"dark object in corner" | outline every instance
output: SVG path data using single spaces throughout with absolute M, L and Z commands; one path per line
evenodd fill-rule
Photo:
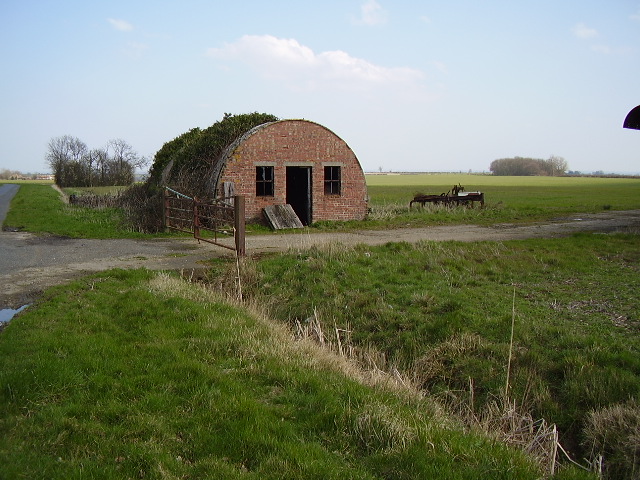
M 640 130 L 640 105 L 630 111 L 626 117 L 622 127 L 624 128 Z

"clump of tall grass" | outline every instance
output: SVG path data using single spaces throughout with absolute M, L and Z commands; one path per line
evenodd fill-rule
M 404 449 L 418 438 L 418 432 L 416 426 L 409 423 L 406 418 L 401 416 L 387 405 L 380 403 L 371 403 L 355 415 L 345 412 L 350 421 L 350 429 L 364 450 L 372 453 L 379 451 L 395 451 Z
M 592 411 L 588 414 L 584 434 L 583 443 L 589 453 L 592 464 L 596 467 L 601 476 L 608 478 L 639 478 L 640 474 L 640 405 L 637 399 L 633 399 L 625 403 L 620 403 Z
M 402 215 L 406 214 L 409 210 L 408 204 L 392 203 L 386 203 L 382 204 L 375 204 L 371 205 L 370 210 L 368 217 L 371 220 L 386 220 L 397 217 L 398 215 Z

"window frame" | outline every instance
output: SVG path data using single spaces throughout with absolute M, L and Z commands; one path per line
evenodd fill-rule
M 328 196 L 341 196 L 342 192 L 341 184 L 342 172 L 342 166 L 338 165 L 324 165 L 324 194 Z
M 275 170 L 273 165 L 256 165 L 255 185 L 256 185 L 255 191 L 256 197 L 273 197 L 275 194 Z

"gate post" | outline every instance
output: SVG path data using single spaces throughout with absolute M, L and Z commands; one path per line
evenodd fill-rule
M 197 197 L 193 197 L 193 232 L 194 238 L 199 239 L 200 235 L 200 222 L 198 205 L 198 201 Z
M 167 210 L 169 206 L 169 200 L 167 196 L 167 192 L 166 188 L 163 188 L 162 193 L 162 221 L 163 231 L 167 232 L 166 231 L 167 229 Z
M 234 219 L 235 241 L 236 250 L 237 256 L 246 256 L 245 243 L 245 200 L 243 196 L 236 195 L 234 198 Z

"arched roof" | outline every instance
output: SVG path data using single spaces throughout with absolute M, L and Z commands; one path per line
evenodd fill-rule
M 221 154 L 215 161 L 212 166 L 212 173 L 210 177 L 212 181 L 211 191 L 215 191 L 216 187 L 217 187 L 219 178 L 229 158 L 238 146 L 242 144 L 245 140 L 258 131 L 263 129 L 267 126 L 277 122 L 268 122 L 256 126 L 246 132 L 226 147 Z
M 640 105 L 630 111 L 626 117 L 623 126 L 624 128 L 640 130 Z
M 303 122 L 325 129 L 330 135 L 341 138 L 331 130 L 325 126 L 313 121 L 302 119 L 284 119 L 261 124 L 251 129 L 239 137 L 226 148 L 214 163 L 212 166 L 211 180 L 213 181 L 212 190 L 216 189 L 221 175 L 227 162 L 237 148 L 251 136 L 272 125 L 287 122 Z

